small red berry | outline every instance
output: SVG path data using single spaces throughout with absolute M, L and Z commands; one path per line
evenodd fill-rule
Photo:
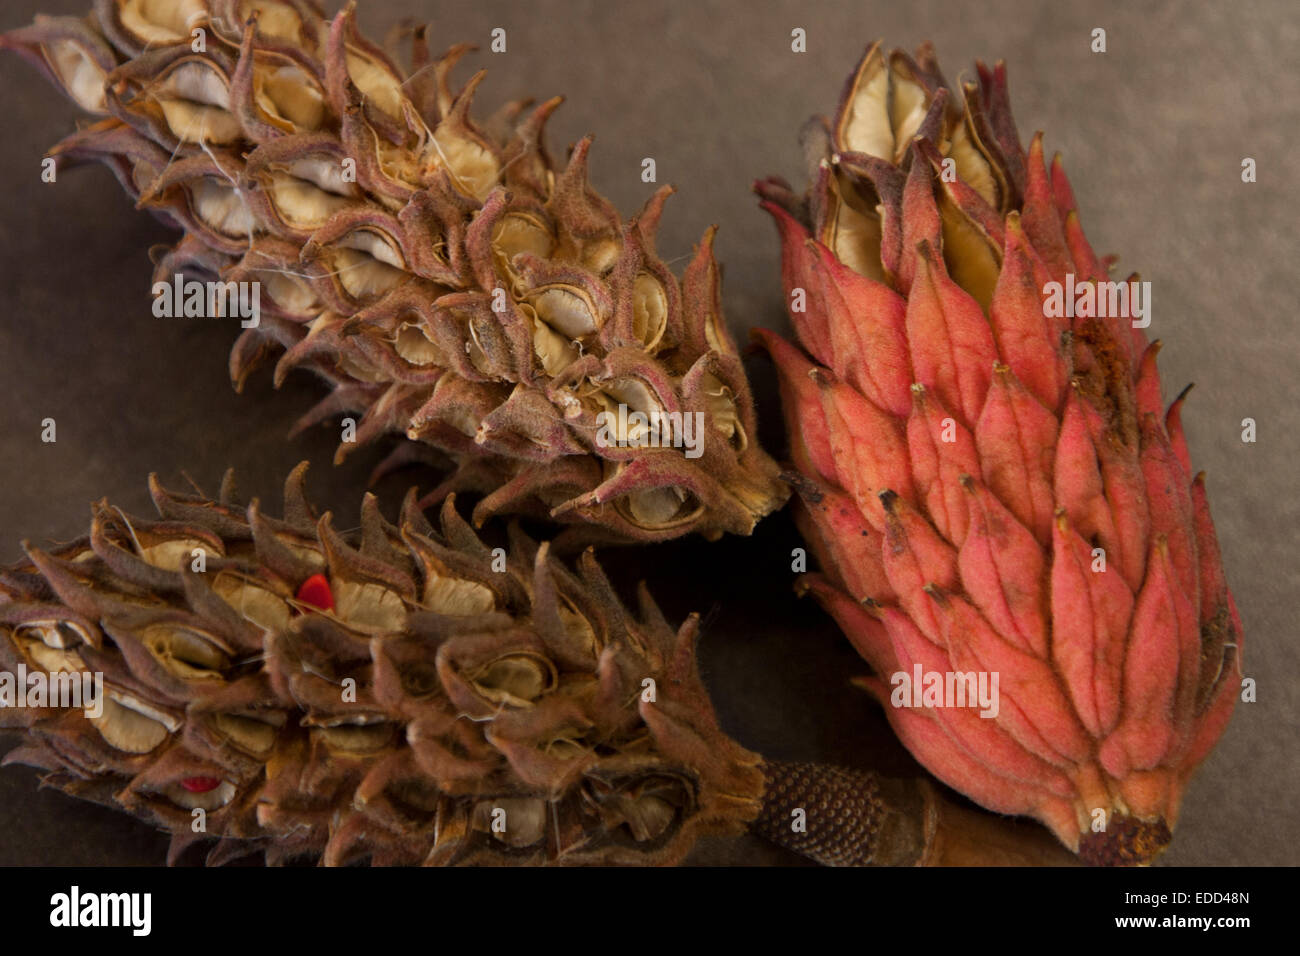
M 308 578 L 298 589 L 296 596 L 299 601 L 324 611 L 334 610 L 335 605 L 331 588 L 327 578 L 322 573 L 317 573 Z

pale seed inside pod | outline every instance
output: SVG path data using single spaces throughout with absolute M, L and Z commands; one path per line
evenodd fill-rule
M 838 130 L 837 140 L 845 149 L 893 161 L 895 137 L 888 109 L 889 77 L 881 52 L 877 49 L 872 51 L 859 73 Z
M 510 846 L 520 848 L 533 845 L 544 837 L 549 820 L 546 801 L 538 798 L 518 797 L 504 797 L 476 802 L 472 814 L 472 825 L 475 830 L 492 834 L 495 839 Z M 501 821 L 497 826 L 493 826 L 494 821 Z
M 123 27 L 150 46 L 164 46 L 191 39 L 191 28 L 206 19 L 208 15 L 206 0 L 118 0 L 118 14 Z
M 268 121 L 285 132 L 314 132 L 322 128 L 328 115 L 323 93 L 312 77 L 295 65 L 259 66 L 254 68 L 254 94 L 257 105 Z M 259 20 L 259 32 L 264 24 Z
M 106 699 L 110 699 L 124 707 L 136 713 L 162 724 L 170 734 L 180 729 L 183 722 L 173 715 L 165 711 L 134 694 L 109 685 L 105 690 Z
M 728 342 L 725 331 L 725 326 L 718 315 L 714 312 L 710 311 L 705 318 L 704 323 L 705 339 L 710 350 L 723 354 L 735 354 L 734 346 Z
M 687 489 L 672 484 L 655 487 L 638 489 L 615 499 L 612 503 L 617 512 L 637 527 L 650 531 L 664 530 L 680 523 L 692 520 L 702 511 L 703 505 L 695 495 Z M 605 480 L 615 477 L 626 467 L 625 463 L 606 461 L 604 469 Z
M 298 13 L 291 5 L 275 0 L 242 0 L 239 6 L 238 17 L 241 24 L 247 23 L 253 14 L 257 15 L 257 31 L 260 35 L 296 44 L 301 40 L 302 20 Z
M 217 575 L 213 582 L 213 590 L 246 619 L 268 630 L 279 631 L 286 627 L 292 615 L 291 609 L 283 599 L 269 590 L 251 582 L 244 576 L 232 572 L 224 571 Z
M 309 566 L 313 573 L 324 571 L 327 565 L 325 557 L 319 549 L 302 544 L 300 540 L 286 535 L 281 534 L 276 537 L 283 544 L 293 553 L 295 557 Z
M 169 571 L 176 571 L 182 562 L 188 563 L 196 549 L 206 554 L 220 556 L 220 550 L 214 547 L 214 543 L 199 539 L 182 537 L 163 541 L 139 549 L 141 558 L 150 565 Z
M 385 176 L 414 190 L 422 188 L 423 167 L 418 157 L 410 150 L 390 143 L 372 131 L 371 136 L 375 151 L 376 162 Z M 376 196 L 378 200 L 394 208 L 399 208 L 403 204 L 386 196 Z
M 423 595 L 423 605 L 429 610 L 448 616 L 472 616 L 491 612 L 495 606 L 495 597 L 490 589 L 477 582 L 437 574 L 429 576 L 425 583 Z
M 557 376 L 580 356 L 572 340 L 556 331 L 539 317 L 534 309 L 525 303 L 521 303 L 516 307 L 520 312 L 532 321 L 534 333 L 533 338 L 534 350 L 548 376 Z
M 553 400 L 562 410 L 564 418 L 571 420 L 581 417 L 584 411 L 583 404 L 576 391 L 568 385 L 554 390 L 553 395 Z
M 169 624 L 156 624 L 145 627 L 140 636 L 141 642 L 164 667 L 175 676 L 187 680 L 202 680 L 223 681 L 222 671 L 229 666 L 229 657 L 204 635 L 190 628 Z
M 939 205 L 943 224 L 942 252 L 950 278 L 973 296 L 987 315 L 1001 270 L 1000 253 L 994 250 L 987 237 L 960 214 L 951 203 L 942 200 Z
M 605 276 L 614 268 L 621 253 L 621 244 L 617 239 L 605 238 L 582 243 L 580 258 L 581 264 L 590 271 L 600 276 Z
M 584 798 L 605 820 L 607 827 L 623 827 L 634 841 L 641 842 L 656 840 L 668 832 L 680 818 L 683 810 L 694 802 L 684 781 L 673 777 L 650 773 L 620 781 L 614 785 L 602 780 L 587 779 L 582 792 Z
M 457 187 L 469 195 L 480 200 L 484 200 L 496 185 L 500 174 L 499 166 L 493 154 L 474 140 L 454 134 L 445 127 L 441 127 L 433 134 L 431 145 L 438 161 L 450 172 Z
M 274 744 L 276 738 L 277 728 L 272 724 L 242 715 L 218 712 L 211 715 L 210 722 L 215 729 L 237 747 L 251 754 L 260 756 L 269 752 Z
M 173 67 L 158 81 L 149 87 L 147 94 L 159 107 L 169 128 L 184 143 L 232 144 L 242 139 L 243 134 L 237 118 L 230 111 L 230 92 L 227 79 L 209 61 L 186 58 Z
M 371 633 L 383 633 L 403 630 L 407 615 L 407 606 L 399 594 L 378 584 L 370 582 L 359 583 L 345 578 L 337 578 L 333 585 L 337 616 L 350 626 Z
M 679 810 L 672 803 L 660 796 L 650 793 L 638 797 L 626 796 L 620 801 L 619 809 L 624 817 L 624 822 L 634 839 L 640 842 L 651 841 L 666 832 L 676 819 Z
M 400 249 L 392 238 L 375 230 L 365 229 L 356 229 L 339 242 L 344 247 L 366 252 L 373 258 L 397 270 L 404 270 L 406 265 Z
M 667 296 L 660 281 L 648 274 L 642 273 L 635 278 L 633 286 L 633 333 L 648 351 L 653 351 L 662 338 L 667 325 L 668 307 Z
M 493 227 L 492 244 L 499 266 L 513 278 L 516 274 L 513 267 L 513 258 L 523 252 L 545 259 L 551 256 L 555 247 L 555 240 L 549 229 L 535 217 L 524 213 L 512 212 L 502 217 Z
M 694 496 L 680 487 L 668 486 L 635 491 L 621 500 L 627 513 L 637 525 L 647 528 L 662 528 L 692 515 L 699 508 L 692 508 L 691 503 L 695 502 Z
M 320 311 L 319 301 L 315 292 L 303 278 L 280 271 L 257 269 L 252 271 L 253 279 L 260 283 L 265 296 L 283 310 L 294 315 L 301 315 Z
M 855 80 L 855 86 L 837 131 L 837 141 L 842 148 L 877 157 L 898 165 L 906 153 L 925 116 L 929 103 L 929 97 L 925 89 L 913 76 L 902 58 L 892 57 L 887 64 L 880 48 L 872 50 Z
M 353 298 L 364 299 L 379 296 L 406 280 L 405 263 L 400 252 L 389 239 L 370 229 L 355 229 L 332 246 L 333 271 L 339 281 Z
M 431 340 L 420 324 L 416 322 L 405 322 L 400 325 L 393 340 L 395 350 L 402 359 L 416 366 L 433 366 L 446 367 L 447 362 L 444 354 L 437 344 Z
M 348 47 L 346 54 L 346 63 L 349 76 L 368 103 L 373 105 L 392 118 L 400 120 L 403 116 L 402 105 L 405 99 L 401 86 L 401 79 L 395 76 L 388 68 L 359 49 Z
M 61 38 L 42 47 L 43 56 L 66 90 L 81 107 L 89 112 L 102 113 L 106 111 L 104 82 L 107 74 L 77 43 Z
M 948 147 L 947 154 L 953 158 L 956 168 L 957 179 L 971 187 L 995 209 L 1001 209 L 1001 189 L 994 174 L 992 165 L 980 150 L 975 135 L 968 125 L 971 121 L 968 113 L 962 124 L 957 126 Z
M 290 164 L 287 171 L 280 169 L 273 170 L 269 176 L 268 195 L 279 216 L 290 226 L 304 230 L 317 229 L 333 215 L 351 204 L 350 193 L 345 183 L 337 182 L 335 165 L 321 159 L 303 159 Z
M 929 97 L 924 87 L 901 69 L 902 64 L 898 63 L 891 71 L 890 96 L 890 110 L 895 142 L 893 160 L 896 164 L 901 162 L 926 115 L 929 103 Z
M 24 638 L 35 639 L 51 649 L 68 650 L 84 643 L 89 643 L 89 634 L 79 625 L 69 621 L 51 619 L 49 620 L 29 621 L 14 627 L 15 636 Z
M 657 796 L 646 795 L 635 802 L 633 811 L 628 814 L 628 825 L 636 839 L 643 842 L 659 837 L 671 826 L 677 815 L 677 809 L 671 804 Z
M 194 213 L 203 223 L 221 235 L 231 238 L 245 240 L 257 230 L 256 221 L 244 198 L 226 181 L 213 176 L 199 177 L 187 184 Z
M 701 379 L 701 387 L 708 404 L 710 420 L 714 428 L 723 434 L 737 451 L 743 451 L 747 446 L 747 437 L 740 421 L 732 390 L 711 373 L 706 373 Z
M 120 703 L 106 695 L 102 702 L 102 711 L 98 717 L 87 716 L 87 720 L 92 724 L 106 742 L 115 749 L 128 753 L 141 754 L 150 752 L 160 745 L 169 735 L 167 726 Z
M 629 376 L 610 380 L 602 384 L 601 390 L 595 396 L 607 413 L 606 422 L 620 443 L 634 446 L 657 441 L 659 446 L 671 446 L 676 433 L 672 422 L 666 415 L 666 407 L 654 390 L 641 379 Z M 624 425 L 618 413 L 618 405 L 626 406 L 628 421 Z M 646 416 L 645 422 L 631 420 L 633 412 Z
M 321 190 L 333 196 L 358 197 L 361 193 L 357 186 L 345 178 L 342 164 L 337 158 L 318 155 L 310 155 L 290 161 L 288 168 L 291 175 L 314 185 Z
M 555 687 L 558 679 L 553 663 L 548 659 L 535 654 L 520 652 L 498 658 L 467 673 L 466 679 L 482 697 L 496 704 L 518 707 L 528 706 Z
M 549 326 L 571 339 L 579 339 L 596 331 L 599 327 L 595 309 L 587 299 L 573 287 L 552 286 L 533 291 L 530 298 L 537 315 Z
M 76 651 L 52 647 L 40 640 L 24 639 L 27 635 L 22 631 L 18 631 L 14 634 L 19 640 L 24 653 L 32 663 L 49 674 L 66 673 L 78 673 L 84 670 L 84 664 L 81 657 Z
M 376 752 L 388 746 L 394 735 L 394 725 L 388 722 L 380 722 L 366 725 L 358 724 L 338 724 L 326 727 L 312 728 L 312 735 L 323 741 L 331 750 L 341 754 L 351 754 L 362 755 Z
M 881 261 L 883 207 L 878 206 L 872 211 L 850 183 L 836 171 L 830 178 L 833 189 L 838 195 L 833 220 L 828 223 L 828 243 L 844 264 L 863 275 L 882 283 L 887 281 Z

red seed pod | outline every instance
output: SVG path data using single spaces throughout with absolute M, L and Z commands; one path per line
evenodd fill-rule
M 1203 486 L 1193 475 L 1182 427 L 1183 396 L 1163 415 L 1155 356 L 1136 314 L 1116 314 L 1111 303 L 1140 303 L 1141 287 L 1112 283 L 1085 239 L 1060 160 L 1046 168 L 1040 135 L 1024 151 L 1009 112 L 1004 70 L 984 68 L 962 96 L 947 88 L 927 48 L 913 58 L 872 45 L 846 87 L 806 202 L 775 180 L 756 185 L 779 230 L 786 290 L 803 288 L 816 306 L 792 316 L 798 346 L 762 330 L 757 337 L 777 364 L 800 493 L 801 527 L 824 566 L 810 589 L 878 674 L 869 682 L 902 740 L 934 775 L 994 811 L 1035 816 L 1086 859 L 1097 862 L 1144 862 L 1168 843 L 1187 778 L 1225 726 L 1240 687 L 1242 630 L 1223 576 Z M 940 706 L 900 706 L 890 693 L 890 678 L 924 672 L 999 678 L 996 717 Z

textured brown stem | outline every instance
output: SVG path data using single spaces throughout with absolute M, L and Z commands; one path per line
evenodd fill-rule
M 755 834 L 827 866 L 989 866 L 1078 865 L 1078 859 L 1040 826 L 962 807 L 945 798 L 929 780 L 885 778 L 868 771 L 817 764 L 765 761 L 766 787 L 762 810 L 750 827 Z M 803 830 L 794 829 L 799 810 L 803 810 Z

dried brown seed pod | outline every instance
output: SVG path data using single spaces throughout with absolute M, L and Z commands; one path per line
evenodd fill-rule
M 459 467 L 433 498 L 461 489 L 482 493 L 475 522 L 501 511 L 535 513 L 597 529 L 606 538 L 659 541 L 692 532 L 744 534 L 789 496 L 775 464 L 757 445 L 754 404 L 740 358 L 723 320 L 710 229 L 680 280 L 657 255 L 654 240 L 668 186 L 656 193 L 636 218 L 626 222 L 587 182 L 588 138 L 575 145 L 565 168 L 554 167 L 543 145 L 545 123 L 561 100 L 512 105 L 482 127 L 469 114 L 481 72 L 455 93 L 448 75 L 466 46 L 431 60 L 423 30 L 414 31 L 411 69 L 405 70 L 357 31 L 351 5 L 329 22 L 312 1 L 291 0 L 99 0 L 90 20 L 45 18 L 0 38 L 0 46 L 21 52 L 99 121 L 55 145 L 52 155 L 64 165 L 93 159 L 108 164 L 139 204 L 185 231 L 172 253 L 160 259 L 155 280 L 170 286 L 181 272 L 217 283 L 256 283 L 260 314 L 231 350 L 230 371 L 237 388 L 255 367 L 277 352 L 276 382 L 294 368 L 312 369 L 329 383 L 333 392 L 298 422 L 301 428 L 344 413 L 358 413 L 356 440 L 340 443 L 338 457 L 385 433 L 411 438 L 383 468 L 436 448 Z
M 337 864 L 364 857 L 379 863 L 660 863 L 677 861 L 704 832 L 739 832 L 757 813 L 764 784 L 758 758 L 722 735 L 694 667 L 695 616 L 674 631 L 642 588 L 638 614 L 625 609 L 588 550 L 573 572 L 515 528 L 508 548 L 489 549 L 446 499 L 436 530 L 407 497 L 399 525 L 388 523 L 368 495 L 358 533 L 338 533 L 329 514 L 317 518 L 302 493 L 302 465 L 287 480 L 284 518 L 236 505 L 229 487 L 218 501 L 169 492 L 150 481 L 160 520 L 134 518 L 103 501 L 95 504 L 89 536 L 53 551 L 28 547 L 29 561 L 0 574 L 0 653 L 7 671 L 103 675 L 102 714 L 69 708 L 0 707 L 0 722 L 27 729 L 27 743 L 8 758 L 46 769 L 46 781 L 70 793 L 110 801 L 173 832 L 176 851 L 196 839 L 216 837 L 215 859 L 260 849 L 272 860 L 305 853 Z

